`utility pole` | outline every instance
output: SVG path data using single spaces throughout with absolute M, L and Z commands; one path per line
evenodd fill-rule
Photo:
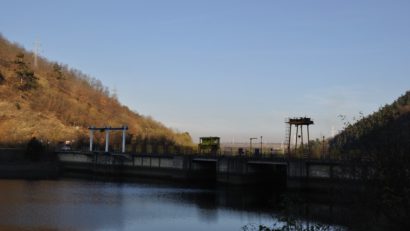
M 34 44 L 33 56 L 34 60 L 34 67 L 37 68 L 38 64 L 38 57 L 40 50 L 41 45 L 39 41 L 37 39 Z
M 325 158 L 325 136 L 323 136 L 322 139 L 322 157 Z
M 261 138 L 260 143 L 260 154 L 263 155 L 263 140 L 262 142 L 263 136 L 260 136 L 260 140 Z

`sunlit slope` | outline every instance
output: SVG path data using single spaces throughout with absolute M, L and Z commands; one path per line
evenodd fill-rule
M 24 142 L 33 136 L 53 142 L 68 140 L 81 140 L 86 141 L 88 134 L 88 126 L 92 125 L 97 126 L 121 126 L 125 123 L 129 128 L 129 139 L 143 139 L 147 137 L 151 140 L 179 145 L 191 145 L 192 141 L 188 133 L 178 133 L 149 117 L 140 115 L 118 102 L 116 95 L 111 93 L 101 82 L 65 65 L 49 61 L 44 58 L 38 58 L 37 65 L 34 64 L 33 53 L 27 51 L 16 44 L 12 44 L 0 35 L 0 143 L 17 143 Z

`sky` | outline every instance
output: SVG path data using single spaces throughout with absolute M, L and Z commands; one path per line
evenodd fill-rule
M 86 1 L 80 0 L 60 1 L 42 0 L 36 1 L 6 0 L 1 3 L 0 24 L 0 34 L 32 51 L 37 40 L 41 44 L 40 55 L 79 70 L 88 75 L 99 79 L 110 89 L 116 92 L 121 103 L 143 115 L 150 116 L 171 128 L 181 132 L 189 131 L 195 142 L 202 136 L 220 136 L 223 142 L 249 142 L 249 138 L 263 136 L 263 141 L 279 143 L 285 139 L 285 118 L 305 116 L 311 117 L 315 123 L 310 129 L 311 138 L 330 137 L 333 131 L 339 131 L 344 127 L 339 115 L 344 115 L 351 121 L 362 113 L 367 115 L 390 103 L 410 89 L 410 1 L 346 0 L 277 1 L 207 0 Z

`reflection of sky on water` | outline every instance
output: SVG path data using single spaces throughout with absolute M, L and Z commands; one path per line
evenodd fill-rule
M 236 193 L 230 194 L 223 191 L 204 189 L 190 189 L 178 187 L 144 184 L 128 184 L 62 180 L 63 181 L 38 181 L 0 180 L 1 195 L 0 200 L 0 228 L 14 228 L 66 230 L 191 230 L 240 230 L 240 227 L 249 223 L 263 223 L 268 224 L 272 223 L 271 214 L 267 212 L 259 213 L 255 210 L 247 211 L 245 202 L 241 200 L 242 195 L 238 194 L 236 199 Z

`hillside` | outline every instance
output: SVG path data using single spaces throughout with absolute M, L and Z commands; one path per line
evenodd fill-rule
M 389 151 L 393 148 L 399 148 L 405 150 L 410 150 L 408 148 L 410 144 L 410 91 L 408 91 L 391 104 L 381 108 L 376 112 L 366 117 L 362 118 L 353 124 L 347 124 L 347 127 L 330 142 L 333 151 L 340 152 L 341 155 L 361 155 L 374 153 L 382 151 L 382 150 Z
M 383 107 L 379 110 L 371 115 L 361 119 L 355 123 L 347 126 L 345 130 L 338 135 L 330 142 L 331 146 L 331 150 L 335 156 L 353 163 L 369 167 L 366 171 L 362 171 L 363 175 L 370 174 L 370 178 L 364 177 L 361 178 L 363 184 L 368 186 L 365 192 L 365 202 L 378 211 L 383 219 L 379 219 L 375 222 L 381 226 L 386 226 L 385 230 L 407 230 L 410 225 L 409 219 L 410 215 L 410 90 L 391 104 Z
M 88 127 L 92 125 L 97 126 L 119 126 L 126 124 L 129 128 L 128 142 L 142 142 L 148 138 L 152 142 L 160 142 L 180 146 L 188 146 L 193 144 L 188 133 L 178 133 L 147 116 L 143 116 L 120 104 L 115 96 L 101 82 L 65 65 L 50 61 L 39 56 L 36 67 L 33 63 L 33 53 L 27 51 L 18 45 L 10 42 L 0 35 L 0 143 L 10 145 L 24 143 L 33 136 L 56 143 L 67 140 L 74 140 L 78 142 L 88 142 Z M 101 134 L 96 138 L 102 140 Z

